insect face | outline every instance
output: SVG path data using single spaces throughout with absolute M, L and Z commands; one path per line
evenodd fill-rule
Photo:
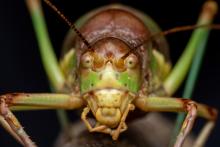
M 137 92 L 140 86 L 140 70 L 141 64 L 139 60 L 137 55 L 131 52 L 129 47 L 122 41 L 118 39 L 114 38 L 106 38 L 96 42 L 93 46 L 93 51 L 88 50 L 81 55 L 80 68 L 80 75 L 79 73 L 81 84 L 80 82 L 81 88 L 81 92 L 84 93 L 93 90 L 101 89 L 106 88 L 111 88 L 115 89 L 128 90 L 135 93 Z
M 134 94 L 130 93 L 137 93 L 139 89 L 140 85 L 140 63 L 137 56 L 133 52 L 129 53 L 130 49 L 123 41 L 115 38 L 106 38 L 96 42 L 93 46 L 94 51 L 88 51 L 82 54 L 80 64 L 80 79 L 81 91 L 84 95 L 84 99 L 87 101 L 89 106 L 97 120 L 101 123 L 109 126 L 114 127 L 120 122 L 122 114 L 134 98 Z

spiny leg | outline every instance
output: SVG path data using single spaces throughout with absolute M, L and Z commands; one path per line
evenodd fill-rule
M 152 111 L 171 112 L 188 112 L 181 129 L 177 138 L 176 142 L 174 146 L 177 147 L 181 147 L 184 140 L 191 130 L 192 127 L 195 119 L 197 115 L 204 118 L 209 120 L 209 122 L 205 125 L 205 129 L 202 129 L 205 131 L 202 131 L 198 139 L 196 140 L 201 140 L 201 137 L 206 140 L 211 130 L 214 125 L 217 115 L 217 110 L 215 109 L 202 104 L 199 104 L 191 100 L 186 99 L 182 99 L 167 97 L 139 97 L 141 98 L 137 98 L 134 102 L 135 106 L 146 112 Z M 209 124 L 214 124 L 212 125 Z
M 34 147 L 36 146 L 31 140 L 26 133 L 17 119 L 11 111 L 12 110 L 16 111 L 25 110 L 32 110 L 53 109 L 75 109 L 81 107 L 84 103 L 82 99 L 81 99 L 77 96 L 72 94 L 68 95 L 69 94 L 34 94 L 18 93 L 14 93 L 12 94 L 8 94 L 0 96 L 0 122 L 7 131 L 18 141 L 23 145 L 27 147 Z

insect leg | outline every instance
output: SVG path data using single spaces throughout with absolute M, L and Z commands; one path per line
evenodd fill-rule
M 31 16 L 37 39 L 43 64 L 46 71 L 48 77 L 54 89 L 57 90 L 61 89 L 64 83 L 64 78 L 63 74 L 60 69 L 59 66 L 58 62 L 51 43 L 46 26 L 46 24 L 43 15 L 42 9 L 40 3 L 41 3 L 40 0 L 26 0 Z
M 26 0 L 27 6 L 29 10 L 33 24 L 37 39 L 39 47 L 42 62 L 47 75 L 49 80 L 52 87 L 55 91 L 59 91 L 63 87 L 65 80 L 64 76 L 60 68 L 55 54 L 50 40 L 49 37 L 42 9 L 40 0 Z M 65 112 L 61 110 L 58 110 L 57 113 L 62 127 L 63 127 L 67 126 L 68 122 L 68 118 Z
M 194 101 L 186 99 L 180 99 L 168 97 L 152 97 L 146 98 L 148 97 L 143 97 L 141 98 L 137 98 L 134 102 L 135 105 L 142 110 L 147 112 L 151 111 L 168 112 L 188 112 L 183 124 L 176 141 L 175 146 L 176 147 L 181 147 L 182 144 L 185 139 L 185 138 L 189 133 L 190 132 L 194 122 L 197 115 L 204 118 L 209 120 L 202 131 L 201 135 L 200 135 L 196 144 L 200 144 L 205 142 L 201 142 L 201 138 L 202 139 L 206 140 L 214 125 L 215 121 L 217 117 L 217 110 L 208 106 L 194 102 Z
M 36 146 L 29 137 L 26 133 L 21 125 L 17 119 L 12 112 L 11 112 L 6 104 L 5 100 L 3 99 L 1 99 L 0 109 L 0 113 L 1 117 L 3 117 L 4 120 L 0 123 L 3 123 L 3 125 L 7 130 L 11 130 L 9 131 L 16 139 L 17 140 L 21 143 L 22 143 L 23 146 L 28 147 L 36 147 Z
M 186 76 L 187 73 L 191 64 L 193 58 L 195 54 L 197 49 L 201 49 L 205 47 L 206 44 L 204 43 L 201 47 L 201 42 L 206 42 L 207 38 L 208 40 L 209 28 L 199 28 L 195 30 L 192 35 L 189 42 L 186 47 L 180 58 L 174 67 L 170 74 L 165 80 L 163 85 L 165 90 L 168 95 L 172 95 L 178 88 L 181 84 Z M 212 1 L 209 1 L 204 5 L 203 10 L 200 16 L 197 24 L 199 25 L 208 24 L 212 23 L 213 18 L 217 11 L 217 6 L 216 2 Z
M 17 119 L 11 111 L 12 110 L 16 111 L 27 110 L 32 110 L 53 109 L 75 109 L 81 107 L 83 104 L 83 100 L 79 98 L 79 97 L 72 94 L 71 95 L 65 94 L 36 94 L 18 93 L 14 93 L 12 94 L 8 94 L 0 96 L 0 122 L 5 129 L 18 141 L 23 145 L 26 146 L 31 147 L 35 146 L 26 133 Z
M 0 123 L 5 130 L 16 139 L 19 143 L 23 144 L 23 143 L 19 137 L 12 129 L 5 119 L 4 118 L 4 117 L 0 115 Z

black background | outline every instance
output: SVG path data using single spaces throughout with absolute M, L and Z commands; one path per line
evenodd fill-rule
M 45 92 L 49 91 L 47 79 L 41 63 L 38 48 L 30 19 L 24 1 L 10 0 L 1 1 L 0 8 L 0 34 L 0 41 L 1 45 L 0 50 L 0 94 L 14 92 Z M 125 1 L 126 0 L 120 2 L 143 11 L 152 17 L 161 27 L 164 30 L 177 26 L 193 24 L 196 22 L 199 13 L 204 0 L 188 0 L 176 1 L 150 0 L 146 1 L 142 0 L 135 0 Z M 219 100 L 220 84 L 220 44 L 219 46 L 220 31 L 213 30 L 211 34 L 202 67 L 193 96 L 194 100 L 220 108 L 220 98 Z M 59 125 L 55 111 L 37 111 L 35 112 L 16 112 L 16 115 L 19 119 L 32 139 L 41 147 L 48 147 L 52 145 L 59 131 Z M 110 3 L 110 1 L 99 0 L 93 1 L 89 0 L 69 1 L 53 0 L 53 3 L 57 5 L 70 19 L 74 21 L 82 15 L 92 9 Z M 52 10 L 43 4 L 50 35 L 53 44 L 56 50 L 57 55 L 59 55 L 65 33 L 68 31 L 68 26 L 61 20 L 57 16 Z M 183 50 L 187 42 L 191 32 L 184 32 L 171 35 L 168 38 L 171 49 L 171 58 L 174 63 L 176 61 Z M 1 128 L 0 129 L 0 146 L 4 147 L 8 146 L 12 147 L 19 146 L 14 139 Z M 220 132 L 220 120 L 218 119 L 217 124 L 206 146 L 215 147 L 220 146 L 220 142 L 219 138 Z M 220 13 L 218 13 L 215 23 L 220 23 Z M 196 133 L 201 125 L 201 123 L 196 123 Z M 181 96 L 181 90 L 175 95 L 177 96 Z

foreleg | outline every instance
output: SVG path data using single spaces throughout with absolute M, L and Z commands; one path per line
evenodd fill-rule
M 208 106 L 194 102 L 194 101 L 186 99 L 181 99 L 166 97 L 153 97 L 145 98 L 141 97 L 143 98 L 139 98 L 134 101 L 135 105 L 142 110 L 147 112 L 151 111 L 170 112 L 187 112 L 187 115 L 182 126 L 174 146 L 177 147 L 181 147 L 186 137 L 189 133 L 191 130 L 197 115 L 204 118 L 209 120 L 208 122 L 201 133 L 196 142 L 197 146 L 199 144 L 202 146 L 204 142 L 203 140 L 206 140 L 214 125 L 217 117 L 217 110 Z
M 8 94 L 0 96 L 0 124 L 18 141 L 24 146 L 29 147 L 34 147 L 36 146 L 31 140 L 17 119 L 11 111 L 12 110 L 16 111 L 23 110 L 32 110 L 53 109 L 75 109 L 81 107 L 83 104 L 83 100 L 78 97 L 79 96 L 64 94 L 33 94 L 19 93 L 16 93 L 12 94 Z

